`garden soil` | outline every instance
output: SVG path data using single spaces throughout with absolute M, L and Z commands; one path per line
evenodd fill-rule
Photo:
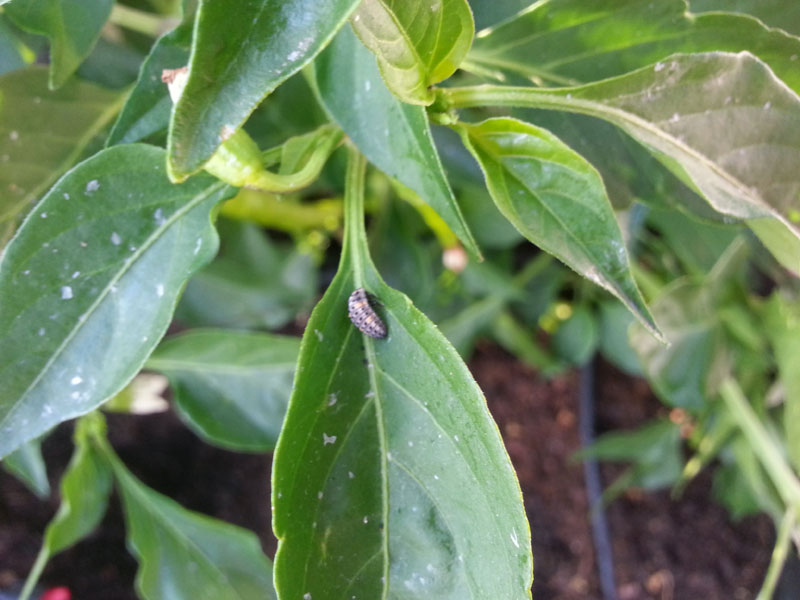
M 485 394 L 518 473 L 533 534 L 535 582 L 533 600 L 600 600 L 582 467 L 569 459 L 579 447 L 578 429 L 577 372 L 547 381 L 493 345 L 480 345 L 469 365 Z M 608 508 L 619 600 L 746 600 L 754 598 L 765 572 L 773 541 L 773 530 L 767 517 L 749 518 L 733 524 L 725 512 L 711 500 L 711 477 L 702 474 L 676 502 L 667 493 L 628 492 Z M 190 508 L 256 531 L 270 556 L 277 545 L 271 534 L 268 493 L 270 457 L 229 452 L 206 445 L 185 428 L 172 413 L 146 416 L 108 415 L 111 443 L 131 470 L 147 484 Z M 136 598 L 132 589 L 137 564 L 126 549 L 123 516 L 116 496 L 101 526 L 90 538 L 52 559 L 43 576 L 45 586 L 69 586 L 74 600 L 124 600 Z M 56 497 L 41 503 L 7 473 L 0 471 L 0 592 L 16 589 L 35 559 L 46 524 L 58 508 Z M 624 376 L 608 365 L 600 365 L 597 386 L 597 429 L 633 428 L 664 411 L 643 381 Z M 71 427 L 65 423 L 43 445 L 54 490 L 69 458 Z M 604 484 L 621 472 L 620 466 L 603 466 Z

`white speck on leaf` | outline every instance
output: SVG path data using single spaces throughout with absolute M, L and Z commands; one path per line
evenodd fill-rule
M 409 447 L 413 447 L 414 445 L 413 441 L 410 441 L 409 439 L 408 444 Z
M 156 209 L 153 216 L 155 221 L 157 225 L 161 226 L 162 225 L 166 222 L 166 220 L 163 214 L 163 210 L 161 208 L 157 208 L 159 209 Z
M 83 378 L 79 376 L 75 376 L 70 380 L 70 384 L 74 386 L 79 384 L 83 382 Z
M 322 499 L 324 495 L 322 491 L 321 491 L 317 493 L 317 498 L 321 500 Z
M 333 406 L 336 404 L 337 400 L 337 394 L 335 393 L 330 393 L 332 394 L 329 394 L 327 406 Z
M 70 195 L 67 193 L 63 193 L 63 197 L 65 200 L 69 200 L 70 199 Z
M 196 242 L 193 254 L 196 255 L 198 254 L 201 248 L 203 243 L 202 238 L 198 238 Z
M 325 433 L 323 431 L 323 445 L 333 444 L 336 442 L 337 436 L 329 436 Z
M 454 439 L 457 443 L 458 441 L 459 443 L 460 439 L 458 435 L 454 435 Z
M 364 516 L 363 519 L 363 523 L 366 524 L 368 523 L 368 516 Z
M 662 62 L 657 62 L 654 67 L 654 71 L 656 72 L 660 72 L 665 66 L 666 65 Z
M 315 333 L 317 337 L 319 342 L 322 342 L 324 338 L 324 337 L 323 333 L 319 330 L 318 329 L 314 329 L 314 333 Z
M 305 593 L 303 597 L 303 600 L 312 600 L 312 597 L 310 593 Z
M 46 219 L 47 218 L 47 214 L 46 212 L 42 212 L 40 216 L 42 219 Z
M 162 297 L 164 295 L 165 289 L 163 284 L 159 283 L 156 287 L 156 293 L 158 297 Z
M 73 291 L 71 287 L 69 286 L 62 286 L 61 289 L 61 299 L 67 300 L 73 298 Z
M 38 334 L 40 337 L 44 336 L 46 331 L 44 327 L 40 328 L 39 327 Z
M 677 113 L 673 113 L 669 120 L 670 123 L 674 123 L 680 120 L 680 115 Z
M 434 475 L 434 480 L 438 480 L 437 481 L 439 480 L 439 476 L 435 474 Z
M 351 471 L 348 472 L 348 476 L 350 479 L 354 479 L 355 476 L 353 472 Z
M 121 236 L 116 232 L 112 232 L 110 239 L 111 243 L 116 246 L 119 246 L 122 242 Z
M 80 277 L 80 271 L 76 271 L 72 274 L 71 278 L 74 279 L 76 279 L 79 275 Z
M 763 109 L 765 110 L 769 110 L 771 107 L 771 103 L 772 102 L 768 101 L 763 105 Z
M 87 183 L 87 184 L 85 188 L 85 192 L 86 194 L 90 194 L 98 190 L 100 186 L 98 180 L 92 180 Z
M 368 80 L 366 80 L 364 85 L 366 93 L 367 91 L 368 93 L 371 89 L 371 82 Z
M 9 133 L 9 137 L 11 141 L 17 141 L 19 138 L 19 134 L 17 131 L 13 130 Z
M 520 547 L 516 530 L 512 528 L 512 531 L 510 535 L 510 539 L 517 549 L 518 548 Z

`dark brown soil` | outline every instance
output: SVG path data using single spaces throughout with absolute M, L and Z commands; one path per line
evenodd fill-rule
M 535 573 L 534 600 L 592 600 L 600 598 L 581 465 L 568 461 L 578 446 L 577 376 L 573 373 L 547 382 L 494 346 L 481 345 L 470 365 L 497 420 L 520 479 L 533 534 Z M 769 558 L 774 534 L 767 518 L 752 518 L 735 525 L 710 498 L 710 477 L 700 476 L 677 503 L 670 500 L 668 493 L 629 493 L 608 508 L 620 600 L 658 599 L 744 600 L 755 597 Z M 110 415 L 109 422 L 110 439 L 124 461 L 144 482 L 188 507 L 251 529 L 258 534 L 268 554 L 274 553 L 275 541 L 271 534 L 268 495 L 270 457 L 230 453 L 201 443 L 172 414 L 137 417 Z M 136 598 L 132 590 L 136 564 L 125 548 L 124 523 L 116 498 L 100 529 L 87 540 L 52 559 L 42 578 L 47 585 L 69 585 L 76 600 L 124 600 Z M 58 507 L 56 499 L 40 503 L 6 472 L 0 472 L 0 591 L 16 588 L 34 561 L 46 523 Z M 662 410 L 643 382 L 629 378 L 604 365 L 598 385 L 598 428 L 634 427 Z M 71 452 L 69 425 L 60 427 L 45 443 L 44 450 L 54 488 Z M 603 473 L 610 478 L 620 471 L 608 467 Z

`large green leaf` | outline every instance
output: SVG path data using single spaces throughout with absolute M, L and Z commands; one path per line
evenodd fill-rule
M 135 584 L 139 595 L 146 600 L 275 600 L 271 564 L 261 549 L 258 539 L 252 532 L 183 508 L 171 499 L 154 491 L 135 478 L 112 453 L 110 458 L 117 484 L 120 490 L 125 511 L 129 546 L 140 563 Z
M 183 185 L 172 185 L 164 172 L 165 152 L 152 146 L 136 145 L 110 148 L 74 168 L 57 183 L 28 216 L 4 254 L 0 267 L 0 376 L 0 458 L 59 422 L 88 412 L 117 392 L 135 375 L 168 326 L 181 287 L 192 272 L 212 258 L 218 239 L 208 217 L 211 210 L 231 189 L 208 176 L 197 177 Z
M 685 0 L 548 0 L 536 4 L 516 18 L 492 30 L 490 34 L 477 39 L 469 60 L 484 67 L 519 74 L 537 81 L 570 85 L 616 76 L 662 60 L 673 54 L 718 51 L 736 52 L 749 51 L 763 60 L 792 88 L 800 93 L 800 70 L 792 56 L 800 53 L 800 40 L 779 30 L 768 28 L 755 19 L 744 15 L 722 14 L 690 15 Z
M 95 443 L 96 437 L 105 435 L 105 425 L 101 416 L 94 414 L 78 420 L 73 438 L 75 446 L 73 455 L 61 480 L 60 489 L 61 502 L 58 511 L 46 528 L 43 543 L 35 564 L 26 581 L 26 589 L 31 589 L 38 579 L 49 558 L 75 544 L 93 532 L 105 514 L 112 488 L 112 474 L 109 464 L 98 450 Z
M 508 118 L 495 118 L 473 125 L 459 125 L 464 142 L 478 161 L 485 175 L 488 189 L 499 209 L 523 235 L 546 251 L 554 255 L 576 271 L 614 294 L 653 332 L 658 331 L 633 279 L 623 239 L 600 176 L 590 164 L 547 131 L 526 123 Z
M 432 85 L 448 78 L 453 74 L 471 46 L 474 30 L 473 17 L 467 0 L 363 0 L 351 20 L 353 29 L 366 46 L 375 53 L 382 76 L 389 89 L 402 100 L 414 104 L 426 105 L 433 102 L 434 95 L 428 88 Z
M 793 252 L 774 253 L 787 268 L 800 272 L 800 208 L 800 169 L 800 97 L 782 83 L 767 66 L 749 53 L 719 53 L 676 55 L 667 60 L 623 76 L 579 87 L 548 90 L 520 87 L 487 86 L 474 88 L 452 88 L 441 93 L 458 107 L 494 104 L 565 110 L 597 117 L 615 124 L 644 145 L 682 180 L 703 196 L 717 212 L 745 220 L 771 218 L 770 235 L 775 235 L 775 228 L 794 243 Z M 756 220 L 755 233 L 766 236 Z
M 800 3 L 792 2 L 786 2 L 786 0 L 690 0 L 690 5 L 693 12 L 720 11 L 740 12 L 754 16 L 770 26 L 780 28 L 795 35 L 800 35 Z
M 317 85 L 324 104 L 335 120 L 370 162 L 414 191 L 438 213 L 470 252 L 475 254 L 479 252 L 447 181 L 431 136 L 426 114 L 424 108 L 403 103 L 390 92 L 383 82 L 373 57 L 348 28 L 341 31 L 315 63 Z
M 119 109 L 122 97 L 119 93 L 110 92 L 85 82 L 72 81 L 55 91 L 50 91 L 47 86 L 47 71 L 41 67 L 30 67 L 0 76 L 0 189 L 4 190 L 0 198 L 0 247 L 4 243 L 30 205 L 42 195 L 62 173 L 74 164 L 92 141 L 108 124 Z
M 311 317 L 303 339 L 293 395 L 275 455 L 273 475 L 274 530 L 281 541 L 276 558 L 275 584 L 282 597 L 324 600 L 329 598 L 512 599 L 530 598 L 531 570 L 530 538 L 518 484 L 482 394 L 454 349 L 407 297 L 383 284 L 369 257 L 363 227 L 363 162 L 351 154 L 346 193 L 347 227 L 339 271 Z M 359 286 L 374 294 L 374 305 L 389 331 L 385 339 L 366 338 L 347 318 L 348 296 Z
M 36 496 L 43 500 L 50 495 L 50 487 L 46 470 L 46 466 L 41 451 L 41 441 L 37 439 L 25 444 L 4 458 L 0 466 L 23 482 Z
M 99 37 L 101 29 L 110 15 L 115 0 L 15 0 L 5 7 L 5 13 L 20 27 L 27 31 L 44 35 L 50 39 L 51 49 L 51 62 L 49 82 L 51 88 L 57 88 L 64 84 L 88 55 Z
M 172 108 L 172 102 L 169 97 L 167 85 L 162 82 L 161 76 L 164 69 L 175 69 L 185 66 L 189 59 L 193 22 L 189 20 L 163 36 L 155 44 L 141 67 L 137 81 L 111 130 L 106 145 L 137 142 L 166 129 L 168 125 Z
M 197 14 L 188 80 L 184 91 L 173 112 L 169 141 L 169 168 L 172 176 L 181 179 L 199 170 L 224 140 L 241 125 L 261 101 L 281 83 L 308 63 L 328 43 L 358 4 L 358 0 L 255 0 L 238 4 L 234 11 L 226 0 L 203 0 Z
M 144 366 L 167 375 L 170 380 L 178 413 L 191 428 L 208 441 L 230 449 L 252 451 L 272 450 L 278 437 L 288 403 L 300 342 L 298 338 L 251 332 L 224 330 L 195 330 L 166 340 L 157 349 Z

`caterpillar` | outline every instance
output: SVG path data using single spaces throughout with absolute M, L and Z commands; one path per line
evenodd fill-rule
M 349 318 L 356 328 L 367 336 L 380 339 L 385 338 L 387 334 L 387 330 L 385 325 L 375 312 L 369 302 L 369 298 L 367 292 L 362 288 L 358 288 L 348 297 L 348 314 Z

